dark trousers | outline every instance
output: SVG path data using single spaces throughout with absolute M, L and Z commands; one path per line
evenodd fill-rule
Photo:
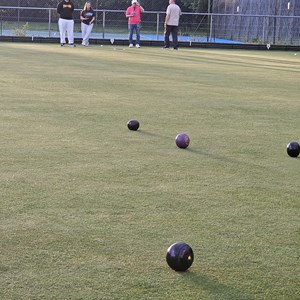
M 169 37 L 171 33 L 172 34 L 173 48 L 176 49 L 178 48 L 178 26 L 176 26 L 166 25 L 164 39 L 164 46 L 169 49 L 170 43 Z

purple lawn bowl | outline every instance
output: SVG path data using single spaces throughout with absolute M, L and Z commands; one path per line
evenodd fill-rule
M 169 267 L 178 272 L 183 272 L 187 270 L 192 264 L 194 260 L 194 254 L 192 248 L 187 244 L 183 242 L 176 242 L 169 247 L 167 251 L 166 260 Z
M 190 139 L 188 135 L 184 133 L 180 133 L 182 134 L 178 134 L 175 139 L 176 145 L 180 148 L 184 149 L 188 147 L 190 142 Z
M 138 120 L 132 119 L 133 120 L 129 120 L 127 124 L 128 129 L 134 131 L 138 130 L 138 129 L 140 125 Z
M 300 152 L 300 146 L 298 142 L 293 141 L 291 142 L 287 145 L 287 154 L 291 157 L 295 158 L 299 156 Z

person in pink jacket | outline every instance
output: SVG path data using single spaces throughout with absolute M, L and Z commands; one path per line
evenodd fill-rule
M 136 48 L 140 48 L 140 31 L 141 15 L 144 11 L 143 7 L 141 6 L 137 0 L 132 0 L 132 5 L 126 9 L 126 16 L 128 19 L 129 39 L 129 47 L 132 48 L 133 46 L 133 34 L 135 30 L 136 36 Z

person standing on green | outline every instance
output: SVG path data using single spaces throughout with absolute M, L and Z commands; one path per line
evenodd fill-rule
M 58 24 L 59 25 L 60 37 L 60 42 L 61 46 L 64 46 L 66 42 L 66 32 L 68 36 L 68 45 L 71 47 L 75 47 L 74 40 L 74 19 L 73 21 L 74 4 L 69 0 L 63 0 L 58 4 L 57 8 L 57 12 L 60 16 Z
M 175 2 L 177 1 L 173 0 L 169 0 L 169 5 L 167 8 L 164 26 L 165 27 L 164 40 L 164 48 L 167 48 L 166 49 L 170 47 L 170 42 L 169 37 L 171 33 L 172 35 L 173 49 L 176 50 L 178 49 L 178 32 L 179 20 L 182 13 L 180 8 Z
M 87 1 L 89 2 L 86 2 L 83 9 L 80 14 L 81 25 L 82 37 L 82 45 L 87 47 L 89 44 L 89 40 L 93 27 L 95 19 L 95 13 L 93 9 L 92 8 L 91 2 Z
M 140 31 L 141 15 L 144 11 L 144 9 L 137 0 L 132 0 L 132 5 L 126 9 L 126 16 L 128 19 L 129 39 L 129 47 L 132 48 L 133 46 L 133 33 L 135 30 L 136 34 L 136 48 L 140 48 Z

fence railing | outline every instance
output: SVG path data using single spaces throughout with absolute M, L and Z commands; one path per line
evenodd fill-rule
M 194 42 L 231 43 L 244 43 L 298 45 L 300 44 L 300 16 L 253 15 L 201 13 L 183 13 L 180 24 L 179 37 L 180 41 Z M 57 25 L 58 17 L 56 12 L 56 8 L 24 7 L 0 6 L 0 36 L 19 36 L 42 37 L 58 37 L 58 29 Z M 96 14 L 96 22 L 93 31 L 92 38 L 99 39 L 127 39 L 127 21 L 124 10 L 95 10 Z M 147 40 L 163 40 L 164 25 L 165 11 L 144 11 L 142 18 L 142 39 Z M 80 20 L 79 18 L 80 10 L 76 10 L 74 14 L 75 24 L 75 37 L 80 37 Z

